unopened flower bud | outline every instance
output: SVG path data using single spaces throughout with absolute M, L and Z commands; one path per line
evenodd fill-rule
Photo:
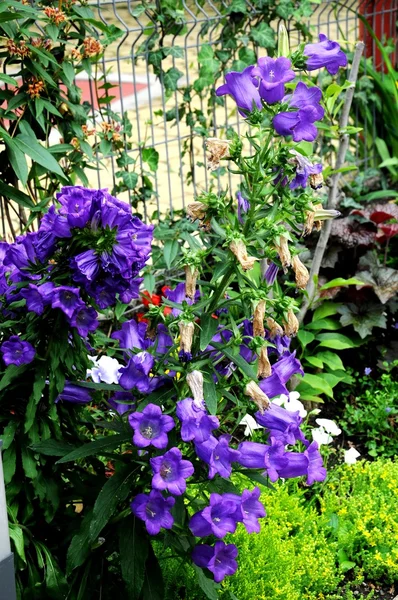
M 263 337 L 265 336 L 264 322 L 265 312 L 266 305 L 265 300 L 260 300 L 257 304 L 254 312 L 253 319 L 253 335 L 254 337 L 258 336 Z
M 179 322 L 180 338 L 180 352 L 184 354 L 189 355 L 191 352 L 194 330 L 194 322 L 181 321 Z
M 258 363 L 257 374 L 258 378 L 265 378 L 270 377 L 272 372 L 272 368 L 268 357 L 268 353 L 267 346 L 263 346 L 260 350 Z
M 229 248 L 233 253 L 236 257 L 242 268 L 245 271 L 252 269 L 257 259 L 253 257 L 248 256 L 246 247 L 244 243 L 241 239 L 237 239 L 239 240 L 234 240 L 230 243 Z
M 266 318 L 266 323 L 269 330 L 269 336 L 272 341 L 276 336 L 283 336 L 284 332 L 282 327 L 271 317 Z
M 252 380 L 246 385 L 245 390 L 245 394 L 250 397 L 257 406 L 259 408 L 260 412 L 264 412 L 270 406 L 270 402 L 268 397 L 261 389 L 256 382 Z
M 288 57 L 290 52 L 289 43 L 289 36 L 285 26 L 282 22 L 278 29 L 278 44 L 277 57 Z
M 228 155 L 231 142 L 227 140 L 223 140 L 216 138 L 207 138 L 206 141 L 206 147 L 209 153 L 207 158 L 208 168 L 211 170 L 216 170 L 220 165 L 220 160 Z
M 200 371 L 196 370 L 189 373 L 186 378 L 188 384 L 192 394 L 195 405 L 200 408 L 203 408 L 204 399 L 203 382 L 203 375 Z
M 279 243 L 275 242 L 275 247 L 279 255 L 280 261 L 281 261 L 284 272 L 287 273 L 287 269 L 291 264 L 291 256 L 288 244 L 288 240 L 285 236 L 281 235 L 279 238 Z
M 295 337 L 298 331 L 299 327 L 299 322 L 292 309 L 289 309 L 287 315 L 287 319 L 283 321 L 284 331 L 285 335 L 289 337 Z
M 308 283 L 309 279 L 309 274 L 308 270 L 296 254 L 292 259 L 292 267 L 295 274 L 296 285 L 298 289 L 305 289 Z
M 198 268 L 188 265 L 184 267 L 186 277 L 185 284 L 185 293 L 190 299 L 194 299 L 196 290 L 196 282 L 198 274 Z

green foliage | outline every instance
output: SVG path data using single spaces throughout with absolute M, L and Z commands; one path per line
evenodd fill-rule
M 344 393 L 342 400 L 342 415 L 339 419 L 339 424 L 348 436 L 354 438 L 357 443 L 364 447 L 371 457 L 392 457 L 398 454 L 398 441 L 396 432 L 398 417 L 398 383 L 391 375 L 386 373 L 374 379 L 370 376 L 361 377 L 357 382 L 355 395 L 349 387 Z

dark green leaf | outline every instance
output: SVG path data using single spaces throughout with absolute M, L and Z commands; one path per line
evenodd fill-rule
M 25 422 L 25 434 L 29 431 L 32 426 L 35 419 L 36 414 L 37 406 L 42 396 L 42 393 L 46 384 L 46 368 L 44 364 L 39 364 L 36 369 L 34 385 L 33 386 L 33 390 L 31 395 L 26 409 Z
M 16 12 L 11 12 L 5 13 L 7 12 L 4 12 L 0 13 L 0 24 L 3 23 L 14 20 L 23 18 L 24 15 L 20 13 Z
M 66 580 L 60 569 L 60 568 L 55 559 L 47 547 L 43 543 L 36 542 L 45 557 L 45 578 L 48 597 L 53 598 L 61 599 L 65 598 L 68 592 L 68 588 Z
M 218 326 L 218 320 L 208 313 L 201 314 L 200 323 L 200 350 L 204 351 L 207 347 L 216 333 Z
M 56 174 L 64 181 L 68 181 L 68 180 L 58 163 L 48 150 L 42 146 L 33 138 L 24 134 L 20 134 L 14 139 L 21 151 L 28 155 L 31 159 L 50 171 Z
M 163 254 L 167 269 L 170 269 L 173 263 L 179 252 L 179 244 L 177 240 L 173 239 L 174 240 L 167 240 L 164 245 Z
M 204 381 L 204 397 L 206 405 L 208 410 L 211 415 L 216 415 L 217 411 L 217 404 L 218 400 L 217 395 L 216 386 L 211 374 L 206 374 L 206 377 Z
M 25 155 L 11 137 L 4 140 L 7 148 L 8 154 L 9 159 L 12 166 L 17 177 L 17 179 L 21 181 L 23 185 L 26 185 L 28 177 L 28 167 Z
M 138 600 L 143 586 L 145 575 L 145 564 L 147 559 L 149 547 L 149 542 L 148 537 L 142 522 L 132 515 L 122 521 L 119 528 L 119 538 L 120 560 L 122 574 L 126 587 L 128 600 Z
M 228 348 L 224 348 L 222 344 L 214 343 L 213 341 L 212 345 L 219 350 L 243 372 L 246 376 L 255 381 L 257 381 L 257 376 L 252 366 L 247 363 L 239 354 L 235 354 Z
M 127 172 L 123 172 L 122 177 L 123 183 L 125 184 L 128 189 L 132 190 L 134 189 L 136 185 L 138 180 L 138 175 L 133 172 L 129 172 L 125 171 Z
M 131 441 L 132 435 L 130 434 L 124 434 L 108 436 L 94 441 L 84 445 L 68 454 L 59 460 L 56 464 L 64 463 L 81 459 L 94 455 L 101 455 L 101 452 L 107 452 L 118 447 L 122 444 Z
M 5 198 L 12 200 L 16 202 L 21 206 L 25 208 L 31 209 L 35 207 L 35 206 L 30 197 L 16 188 L 9 185 L 0 180 L 0 194 Z
M 168 71 L 164 73 L 163 80 L 164 86 L 166 90 L 172 91 L 176 91 L 178 87 L 177 83 L 179 79 L 183 76 L 183 73 L 176 68 L 172 66 Z
M 0 81 L 2 81 L 7 84 L 17 86 L 17 80 L 10 76 L 3 73 L 0 73 Z
M 211 579 L 205 575 L 204 571 L 200 568 L 195 565 L 194 567 L 197 574 L 198 579 L 198 583 L 200 588 L 209 600 L 218 600 L 219 597 L 216 590 L 216 585 L 213 579 Z
M 0 391 L 8 387 L 10 383 L 14 381 L 15 379 L 20 377 L 27 369 L 27 365 L 16 366 L 11 364 L 6 369 L 3 376 L 0 381 Z M 1 193 L 1 186 L 0 191 Z
M 9 535 L 14 544 L 17 555 L 26 563 L 23 530 L 17 525 L 19 524 L 9 523 Z
M 271 49 L 275 48 L 276 44 L 274 31 L 267 23 L 262 22 L 250 30 L 250 38 L 257 44 L 262 48 Z
M 164 587 L 162 571 L 159 565 L 159 563 L 154 553 L 151 545 L 149 545 L 148 552 L 148 557 L 145 569 L 145 578 L 142 593 L 142 600 L 164 600 Z
M 142 151 L 142 157 L 143 161 L 147 163 L 151 171 L 156 172 L 158 168 L 159 156 L 159 154 L 157 150 L 153 148 L 144 148 Z
M 315 335 L 312 333 L 303 329 L 298 331 L 297 336 L 303 348 L 307 346 L 309 344 L 315 339 Z
M 59 456 L 61 457 L 67 455 L 75 449 L 72 445 L 63 440 L 49 439 L 36 444 L 33 444 L 30 446 L 33 451 L 42 454 L 50 456 Z
M 21 449 L 22 466 L 25 474 L 27 478 L 31 479 L 35 479 L 38 475 L 37 470 L 36 461 L 31 450 L 23 445 Z
M 73 537 L 67 553 L 67 574 L 69 574 L 76 568 L 82 565 L 90 553 L 91 547 L 89 541 L 89 533 L 92 515 L 92 511 L 89 511 L 84 517 L 80 525 L 79 532 Z

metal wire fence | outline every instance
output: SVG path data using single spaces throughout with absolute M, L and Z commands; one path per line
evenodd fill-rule
M 206 162 L 203 132 L 196 122 L 194 127 L 180 114 L 181 96 L 198 76 L 200 51 L 204 44 L 216 47 L 220 42 L 225 22 L 225 0 L 215 1 L 182 0 L 176 22 L 182 25 L 160 40 L 161 47 L 172 48 L 177 46 L 183 51 L 170 54 L 162 65 L 164 69 L 177 69 L 180 73 L 177 89 L 171 93 L 166 90 L 163 82 L 154 75 L 151 59 L 155 39 L 158 43 L 163 33 L 152 11 L 146 9 L 144 4 L 131 0 L 98 0 L 89 4 L 104 24 L 114 24 L 125 32 L 122 38 L 107 48 L 102 60 L 102 68 L 108 80 L 116 86 L 119 98 L 113 102 L 112 107 L 116 112 L 127 113 L 133 125 L 133 143 L 131 151 L 140 160 L 139 148 L 144 144 L 156 148 L 160 158 L 158 168 L 154 176 L 154 200 L 145 207 L 146 214 L 155 209 L 161 212 L 183 208 L 201 189 L 208 189 L 213 180 L 204 167 Z M 398 4 L 398 0 L 348 0 L 342 3 L 329 1 L 311 5 L 312 12 L 299 23 L 292 17 L 287 22 L 292 46 L 303 40 L 303 32 L 309 32 L 315 37 L 321 32 L 346 44 L 349 50 L 359 38 L 365 41 L 367 55 L 379 69 L 381 58 L 374 41 L 361 23 L 357 13 L 364 15 L 380 39 L 394 38 Z M 216 137 L 231 125 L 240 129 L 242 124 L 232 103 L 227 99 L 224 108 L 207 105 L 205 99 L 198 94 L 191 109 L 208 118 L 207 133 Z M 261 13 L 260 4 L 253 5 L 247 0 L 242 0 L 247 6 L 250 16 L 240 37 L 247 35 L 247 45 L 257 53 L 257 46 L 249 38 L 251 24 Z M 98 187 L 112 186 L 115 181 L 115 166 L 109 158 L 105 168 L 99 168 L 96 176 Z M 356 161 L 366 167 L 373 163 L 372 148 L 357 144 L 353 150 Z M 363 138 L 374 138 L 376 131 L 369 131 L 369 122 L 364 122 Z M 358 121 L 358 108 L 354 105 L 353 121 Z M 93 82 L 90 80 L 90 95 L 94 98 Z

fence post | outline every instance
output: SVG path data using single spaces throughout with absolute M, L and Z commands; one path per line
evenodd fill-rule
M 3 443 L 0 439 L 0 600 L 16 600 L 15 576 L 14 569 L 14 562 L 13 555 L 11 551 L 8 525 L 8 521 L 3 470 L 1 452 Z

